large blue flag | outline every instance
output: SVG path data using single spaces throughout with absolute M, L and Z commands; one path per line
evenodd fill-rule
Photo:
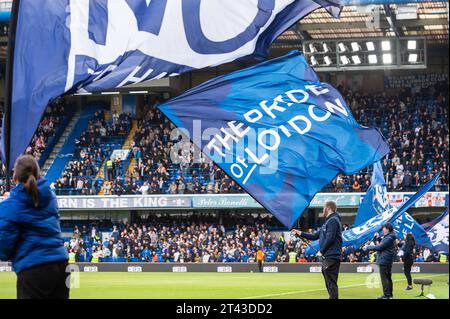
M 319 78 L 300 52 L 295 51 L 285 56 L 211 80 L 160 106 L 160 110 L 178 127 L 183 129 L 193 142 L 234 180 L 290 229 L 315 195 L 339 173 L 352 174 L 379 160 L 389 152 L 389 147 L 381 134 L 375 129 L 361 126 L 356 122 L 344 100 L 337 90 L 327 83 L 321 83 Z
M 234 1 L 209 0 L 21 0 L 19 10 L 14 65 L 11 134 L 11 167 L 19 155 L 25 150 L 31 139 L 48 102 L 67 92 L 89 92 L 100 91 L 148 80 L 175 75 L 195 69 L 222 64 L 249 55 L 264 56 L 274 39 L 297 21 L 316 9 L 324 7 L 336 16 L 341 10 L 340 0 L 240 0 L 238 4 Z M 4 140 L 0 152 L 4 155 Z
M 377 162 L 372 166 L 374 167 L 372 175 L 371 184 L 358 210 L 355 220 L 354 227 L 362 225 L 368 220 L 387 210 L 392 210 L 394 206 L 390 203 L 385 180 L 383 174 L 381 163 Z M 428 247 L 432 246 L 425 229 L 410 215 L 406 211 L 396 219 L 393 223 L 399 237 L 403 239 L 408 233 L 412 233 L 414 236 L 418 245 Z
M 434 226 L 428 231 L 428 235 L 432 244 L 432 250 L 436 252 L 444 252 L 448 254 L 449 250 L 449 221 L 448 208 L 439 218 Z
M 392 206 L 388 207 L 388 209 L 366 221 L 361 225 L 348 230 L 344 231 L 342 235 L 343 239 L 343 247 L 352 246 L 355 248 L 359 248 L 373 238 L 374 238 L 375 234 L 380 232 L 384 224 L 388 222 L 392 223 L 399 238 L 403 238 L 407 233 L 412 231 L 416 225 L 420 226 L 415 221 L 406 211 L 410 208 L 424 195 L 434 186 L 440 175 L 441 174 L 437 174 L 428 182 L 415 194 L 405 203 L 399 208 Z M 418 245 L 431 248 L 432 246 L 431 241 L 423 235 L 424 231 L 420 231 L 416 237 L 416 241 Z M 311 242 L 306 250 L 305 254 L 309 256 L 312 255 L 316 255 L 319 248 L 319 242 L 317 241 Z

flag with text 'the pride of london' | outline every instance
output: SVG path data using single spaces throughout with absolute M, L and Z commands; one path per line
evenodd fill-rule
M 315 195 L 338 174 L 353 174 L 384 157 L 390 151 L 387 143 L 377 129 L 360 126 L 354 118 L 340 93 L 330 85 L 322 82 L 300 52 L 294 51 L 285 56 L 211 80 L 190 90 L 160 106 L 160 110 L 202 151 L 229 175 L 236 182 L 286 226 L 291 228 Z

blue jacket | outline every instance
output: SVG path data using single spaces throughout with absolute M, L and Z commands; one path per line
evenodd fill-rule
M 312 234 L 302 233 L 301 237 L 303 237 L 309 240 L 315 240 L 319 239 L 320 252 L 325 259 L 333 259 L 340 260 L 342 253 L 342 228 L 339 214 L 336 212 L 327 217 L 326 221 L 319 230 Z
M 379 245 L 368 246 L 367 249 L 368 250 L 378 251 L 376 261 L 377 265 L 384 265 L 388 266 L 393 264 L 397 251 L 396 236 L 395 231 L 393 231 L 384 236 Z
M 0 260 L 7 261 L 11 261 L 15 272 L 19 273 L 29 268 L 47 263 L 68 260 L 68 254 L 64 246 L 64 242 L 61 234 L 59 214 L 56 196 L 51 190 L 47 181 L 43 179 L 38 180 L 39 196 L 39 205 L 36 209 L 33 204 L 32 199 L 24 190 L 24 185 L 20 184 L 11 191 L 10 197 L 0 203 Z

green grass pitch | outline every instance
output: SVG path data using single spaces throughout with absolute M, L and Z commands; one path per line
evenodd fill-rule
M 296 299 L 311 298 L 315 299 L 328 298 L 321 274 L 313 273 L 79 273 L 79 288 L 71 289 L 71 298 L 146 298 L 150 299 L 159 298 L 195 299 L 200 298 L 254 298 L 258 299 L 283 298 L 292 298 Z M 344 273 L 339 276 L 340 297 L 347 299 L 360 299 L 364 298 L 373 299 L 381 295 L 381 289 L 378 274 L 352 274 Z M 448 274 L 414 274 L 412 278 L 431 278 L 433 283 L 430 289 L 425 288 L 425 293 L 432 293 L 436 298 L 449 299 Z M 420 287 L 415 285 L 412 291 L 405 291 L 406 281 L 403 274 L 394 274 L 394 298 L 399 299 L 412 299 L 420 293 Z M 0 273 L 0 299 L 15 298 L 15 283 L 16 277 L 14 273 Z M 76 284 L 75 279 L 72 284 Z

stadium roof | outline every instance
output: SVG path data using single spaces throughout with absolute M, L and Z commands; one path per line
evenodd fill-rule
M 339 39 L 358 38 L 423 36 L 427 38 L 427 42 L 432 44 L 448 42 L 449 32 L 449 25 L 448 2 L 425 2 L 404 5 L 400 4 L 370 5 L 366 6 L 345 6 L 340 19 L 333 18 L 324 8 L 313 12 L 280 36 L 274 46 L 276 48 L 295 48 L 302 40 Z
M 303 40 L 339 39 L 385 37 L 426 37 L 428 44 L 448 44 L 449 34 L 449 12 L 448 2 L 433 0 L 429 2 L 422 2 L 422 0 L 410 0 L 417 3 L 409 3 L 405 0 L 395 0 L 391 1 L 381 0 L 344 0 L 344 3 L 362 3 L 366 5 L 349 5 L 345 6 L 340 19 L 333 18 L 325 9 L 316 10 L 280 36 L 272 48 L 291 49 L 298 49 Z M 6 55 L 6 43 L 8 39 L 4 36 L 0 36 L 0 61 L 4 62 Z M 7 6 L 10 0 L 0 0 L 0 11 L 7 10 Z M 387 3 L 373 5 L 369 3 Z

